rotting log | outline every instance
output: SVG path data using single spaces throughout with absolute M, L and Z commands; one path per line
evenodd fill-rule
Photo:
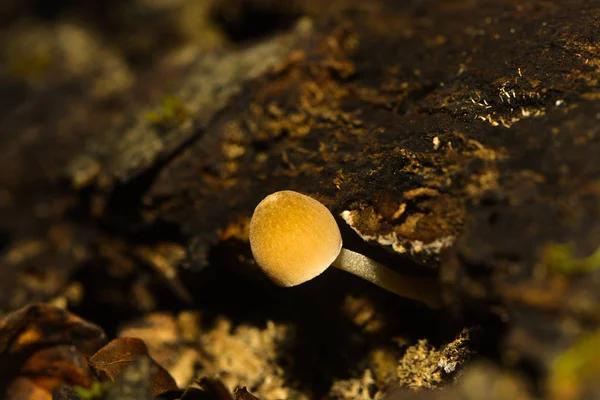
M 436 1 L 401 4 L 391 1 L 370 2 L 369 7 L 339 0 L 329 13 L 314 2 L 294 6 L 294 13 L 307 16 L 288 30 L 246 45 L 162 63 L 132 90 L 126 79 L 109 94 L 92 95 L 85 90 L 104 70 L 93 69 L 34 93 L 32 99 L 3 113 L 1 146 L 0 237 L 2 252 L 0 307 L 5 310 L 55 294 L 64 286 L 75 269 L 99 257 L 103 242 L 120 242 L 128 255 L 159 242 L 175 242 L 187 250 L 186 264 L 200 271 L 216 246 L 232 246 L 238 253 L 247 239 L 246 226 L 254 206 L 268 193 L 285 188 L 315 195 L 363 238 L 388 250 L 397 268 L 439 273 L 449 305 L 457 314 L 495 314 L 507 330 L 502 352 L 508 365 L 532 365 L 539 374 L 553 373 L 554 360 L 583 334 L 597 330 L 600 304 L 598 247 L 600 242 L 599 38 L 600 6 L 597 1 Z M 40 289 L 37 278 L 50 273 L 52 285 Z M 243 264 L 251 268 L 247 251 Z

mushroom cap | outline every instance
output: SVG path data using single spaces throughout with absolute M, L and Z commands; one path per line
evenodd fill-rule
M 317 276 L 327 269 L 340 253 L 342 246 L 342 240 L 339 228 L 332 214 L 323 204 L 308 196 L 289 190 L 284 190 L 272 194 L 263 199 L 255 209 L 250 223 L 249 236 L 252 253 L 258 265 L 273 282 L 281 286 L 294 286 L 300 284 Z

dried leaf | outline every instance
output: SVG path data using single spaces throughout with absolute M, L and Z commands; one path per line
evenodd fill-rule
M 67 344 L 75 346 L 85 356 L 93 354 L 105 342 L 105 334 L 101 328 L 51 304 L 37 303 L 20 309 L 5 316 L 0 323 L 0 360 L 9 355 L 13 356 L 22 353 L 43 347 L 47 347 L 59 344 Z M 5 363 L 0 362 L 3 368 Z
M 151 380 L 152 395 L 157 396 L 167 392 L 179 390 L 174 380 L 168 372 L 149 356 L 147 347 L 141 339 L 133 338 L 117 338 L 110 342 L 91 357 L 88 362 L 90 366 L 99 379 L 115 381 L 133 362 L 140 358 L 148 358 L 153 367 L 147 378 L 150 383 Z
M 19 398 L 28 398 L 28 393 L 52 393 L 61 383 L 87 385 L 91 382 L 90 372 L 83 356 L 91 354 L 104 343 L 105 335 L 101 328 L 53 305 L 40 303 L 28 306 L 6 315 L 0 322 L 0 392 L 6 387 Z M 19 374 L 27 375 L 27 382 L 18 377 Z
M 154 398 L 153 390 L 152 377 L 157 371 L 157 366 L 148 356 L 139 356 L 132 362 L 128 363 L 125 369 L 116 377 L 115 381 L 108 390 L 104 400 L 140 400 L 147 399 L 149 400 Z
M 40 350 L 36 352 L 26 361 L 21 370 L 21 374 L 32 378 L 37 385 L 52 393 L 62 384 L 76 386 L 89 387 L 92 383 L 94 379 L 84 356 L 76 350 L 73 346 L 65 345 L 62 345 Z
M 123 324 L 116 337 L 133 337 L 142 339 L 147 346 L 151 357 L 170 373 L 180 387 L 188 387 L 195 378 L 195 365 L 200 356 L 192 344 L 198 334 L 198 317 L 192 313 L 183 313 L 184 319 L 167 312 L 153 312 L 141 318 Z
M 198 383 L 202 389 L 206 396 L 202 399 L 211 400 L 234 400 L 234 399 L 230 391 L 222 380 L 217 376 L 212 377 L 204 377 L 199 380 Z
M 3 398 L 5 400 L 52 400 L 51 393 L 35 384 L 31 379 L 24 377 L 18 377 L 11 382 L 6 391 Z
M 246 387 L 242 387 L 234 390 L 234 392 L 235 400 L 260 400 L 259 398 L 253 395 L 247 391 Z
M 218 400 L 213 397 L 202 389 L 195 387 L 190 387 L 185 390 L 180 400 Z

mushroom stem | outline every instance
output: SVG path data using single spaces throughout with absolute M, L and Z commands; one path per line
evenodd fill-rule
M 434 309 L 439 309 L 442 305 L 442 301 L 439 286 L 436 281 L 432 279 L 411 277 L 396 272 L 361 254 L 342 248 L 337 258 L 333 261 L 332 266 L 353 274 L 398 295 L 419 301 Z

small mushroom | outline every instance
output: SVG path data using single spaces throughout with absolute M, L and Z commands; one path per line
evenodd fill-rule
M 321 274 L 331 265 L 360 277 L 398 295 L 423 302 L 431 308 L 439 308 L 442 304 L 439 288 L 435 280 L 418 278 L 402 275 L 361 254 L 342 248 L 342 237 L 338 226 L 332 214 L 323 204 L 308 196 L 293 191 L 283 190 L 272 194 L 263 199 L 255 209 L 250 224 L 249 236 L 252 253 L 258 265 L 276 285 L 289 287 L 299 285 Z

